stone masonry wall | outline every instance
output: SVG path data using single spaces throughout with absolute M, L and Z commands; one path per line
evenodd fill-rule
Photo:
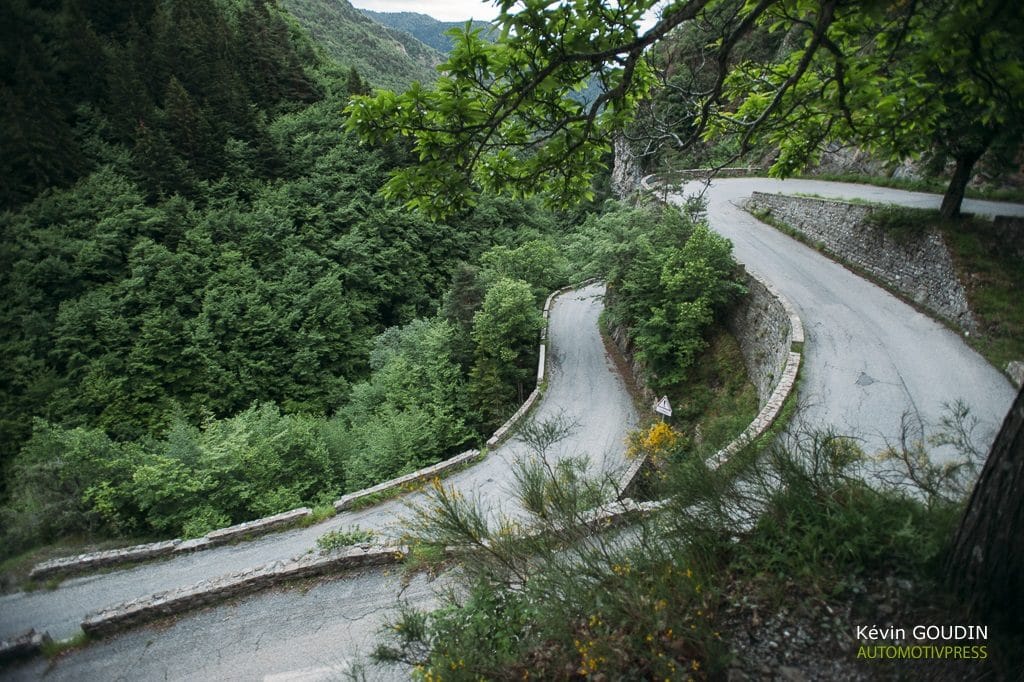
M 794 388 L 802 357 L 804 338 L 802 322 L 792 305 L 768 283 L 748 272 L 745 282 L 749 292 L 732 312 L 725 323 L 739 344 L 750 379 L 757 389 L 760 409 L 758 414 L 742 433 L 708 459 L 709 467 L 718 467 L 766 432 L 775 421 Z M 637 362 L 626 329 L 616 327 L 611 333 L 613 341 L 626 358 L 631 372 L 645 402 L 651 404 L 656 398 L 643 382 L 644 368 Z M 641 473 L 648 465 L 648 458 L 639 458 L 632 461 L 620 479 L 620 500 L 635 495 L 636 487 L 642 479 Z
M 755 192 L 747 204 L 748 211 L 768 213 L 772 218 L 789 226 L 834 255 L 864 271 L 928 310 L 955 323 L 965 330 L 975 330 L 978 325 L 969 308 L 965 288 L 958 278 L 950 253 L 941 236 L 936 233 L 928 233 L 919 238 L 897 240 L 869 224 L 868 219 L 874 207 L 838 201 Z
M 780 298 L 773 294 L 763 282 L 748 275 L 746 283 L 748 293 L 727 319 L 727 327 L 739 344 L 745 361 L 749 379 L 757 389 L 759 405 L 763 406 L 771 395 L 786 365 L 793 341 L 793 327 L 791 315 Z

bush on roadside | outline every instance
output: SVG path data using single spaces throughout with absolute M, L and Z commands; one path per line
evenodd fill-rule
M 559 467 L 544 463 L 550 451 L 534 448 L 539 464 L 518 480 L 529 518 L 493 519 L 477 502 L 436 485 L 430 504 L 419 512 L 414 541 L 456 552 L 464 566 L 450 600 L 432 613 L 405 609 L 384 633 L 376 657 L 413 665 L 420 679 L 560 679 L 595 676 L 611 679 L 698 679 L 722 673 L 729 662 L 726 622 L 719 612 L 729 595 L 743 594 L 778 604 L 795 599 L 829 600 L 852 592 L 865 576 L 900 574 L 925 581 L 934 571 L 956 517 L 957 505 L 924 500 L 919 490 L 880 482 L 872 486 L 869 464 L 851 439 L 819 432 L 799 434 L 761 453 L 735 458 L 735 465 L 710 469 L 696 457 L 669 462 L 670 503 L 652 517 L 633 517 L 625 528 L 587 522 L 594 495 L 606 482 L 583 476 L 561 477 Z M 650 431 L 636 442 L 652 439 Z

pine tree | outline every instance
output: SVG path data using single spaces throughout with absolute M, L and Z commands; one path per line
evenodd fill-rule
M 360 95 L 367 95 L 371 94 L 371 89 L 368 83 L 363 80 L 356 68 L 352 66 L 349 71 L 346 82 L 346 89 L 349 94 L 353 96 Z

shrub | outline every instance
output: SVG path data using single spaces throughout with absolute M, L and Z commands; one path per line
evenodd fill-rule
M 607 281 L 607 314 L 612 323 L 626 327 L 650 375 L 651 383 L 656 389 L 682 381 L 698 355 L 707 345 L 706 332 L 729 304 L 745 291 L 736 276 L 737 268 L 731 256 L 731 244 L 701 223 L 671 207 L 644 207 L 630 210 L 619 209 L 584 224 L 572 248 L 578 257 L 589 261 L 586 273 L 601 276 Z
M 430 505 L 418 511 L 415 540 L 430 547 L 446 547 L 461 558 L 460 583 L 443 606 L 431 612 L 402 610 L 375 653 L 377 659 L 414 665 L 421 679 L 566 679 L 599 676 L 609 679 L 681 679 L 720 675 L 728 663 L 727 650 L 718 633 L 727 625 L 716 611 L 724 596 L 742 594 L 758 601 L 812 597 L 817 602 L 848 591 L 868 574 L 906 573 L 915 579 L 927 574 L 949 535 L 952 507 L 925 503 L 903 488 L 868 485 L 865 459 L 852 440 L 821 432 L 796 434 L 757 457 L 736 458 L 736 465 L 709 470 L 699 458 L 686 458 L 669 464 L 672 501 L 656 516 L 636 519 L 624 530 L 584 522 L 601 482 L 551 464 L 527 467 L 517 478 L 528 515 L 514 519 L 496 519 L 476 501 L 435 484 Z M 674 439 L 670 429 L 656 425 L 634 441 L 656 450 Z M 540 439 L 544 447 L 531 446 L 538 462 L 550 453 L 551 439 Z M 539 434 L 559 432 L 555 428 L 534 430 Z
M 375 533 L 371 530 L 361 530 L 358 526 L 354 526 L 346 530 L 336 530 L 330 531 L 320 536 L 315 543 L 322 553 L 327 553 L 339 549 L 363 543 L 369 542 L 375 537 Z

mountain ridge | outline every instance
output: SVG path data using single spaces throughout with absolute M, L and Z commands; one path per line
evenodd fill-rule
M 445 21 L 439 20 L 427 14 L 414 12 L 382 12 L 365 9 L 358 10 L 380 24 L 393 29 L 406 32 L 421 42 L 443 53 L 449 53 L 453 46 L 453 40 L 445 33 L 454 28 L 461 28 L 470 20 L 456 21 Z
M 430 83 L 437 77 L 435 69 L 444 59 L 442 52 L 420 41 L 410 33 L 384 25 L 354 7 L 346 0 L 282 0 L 282 5 L 323 49 L 330 58 L 346 67 L 354 67 L 373 87 L 402 90 L 415 81 Z

